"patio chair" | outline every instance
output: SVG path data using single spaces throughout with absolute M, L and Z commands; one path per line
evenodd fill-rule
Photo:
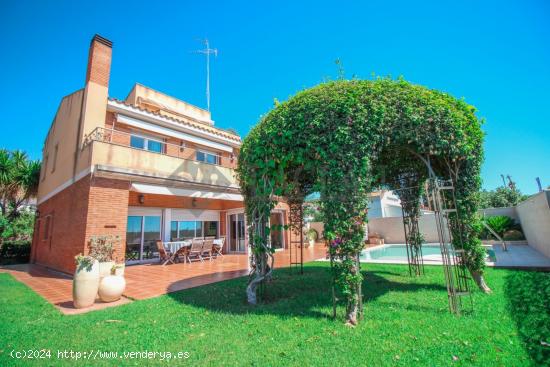
M 211 262 L 212 257 L 213 243 L 213 239 L 205 239 L 203 245 L 201 256 L 204 259 L 205 256 L 203 255 L 208 254 L 208 258 L 209 258 Z
M 162 242 L 163 241 L 157 240 L 159 241 L 156 241 L 157 248 L 159 253 L 160 261 L 162 265 L 166 265 L 168 263 L 174 263 L 172 255 L 169 251 L 167 251 Z
M 219 255 L 223 257 L 224 256 L 222 252 L 223 248 L 225 244 L 225 236 L 220 236 L 219 241 L 220 239 L 219 243 L 215 243 L 213 246 L 213 252 L 216 256 L 217 257 Z
M 183 257 L 184 264 L 185 263 L 189 260 L 189 264 L 191 262 L 188 258 L 189 253 L 190 249 L 188 246 L 184 246 L 177 250 L 174 256 L 175 260 L 178 260 L 179 262 L 180 257 Z
M 194 238 L 192 241 L 191 246 L 187 254 L 187 258 L 191 264 L 191 258 L 194 257 L 198 258 L 202 263 L 203 260 L 202 256 L 203 248 L 203 244 L 204 240 L 198 238 Z

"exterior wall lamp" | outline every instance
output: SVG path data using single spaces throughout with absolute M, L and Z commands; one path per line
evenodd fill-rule
M 143 194 L 139 194 L 138 196 L 138 200 L 140 204 L 144 204 L 145 198 L 144 200 L 144 196 Z

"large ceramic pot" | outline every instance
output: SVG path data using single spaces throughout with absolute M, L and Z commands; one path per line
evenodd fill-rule
M 125 268 L 125 264 L 123 263 L 121 264 L 116 264 L 115 266 L 114 275 L 124 276 Z
M 73 280 L 73 303 L 75 308 L 84 308 L 92 306 L 94 303 L 98 292 L 100 276 L 99 269 L 99 264 L 97 260 L 91 260 L 88 262 L 80 262 L 77 266 Z
M 104 302 L 112 302 L 116 301 L 120 299 L 125 289 L 126 284 L 125 280 L 123 276 L 115 275 L 109 275 L 101 279 L 99 287 L 99 295 L 100 299 Z
M 113 261 L 108 261 L 104 262 L 100 262 L 99 265 L 100 279 L 101 279 L 106 276 L 111 275 L 111 272 L 114 265 L 115 267 L 115 262 Z

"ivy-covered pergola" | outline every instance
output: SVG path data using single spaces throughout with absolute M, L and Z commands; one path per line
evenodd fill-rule
M 301 92 L 285 102 L 277 104 L 252 130 L 243 143 L 239 158 L 238 175 L 248 217 L 252 267 L 247 293 L 249 303 L 257 303 L 257 287 L 272 277 L 273 259 L 270 243 L 270 213 L 279 199 L 292 203 L 302 203 L 307 195 L 318 191 L 324 218 L 324 236 L 328 242 L 328 250 L 332 260 L 335 283 L 346 297 L 346 322 L 356 325 L 362 278 L 357 257 L 363 248 L 368 205 L 368 193 L 379 187 L 394 189 L 409 205 L 406 209 L 413 221 L 417 219 L 420 208 L 417 204 L 428 179 L 440 178 L 452 181 L 456 211 L 449 216 L 453 247 L 463 251 L 465 265 L 480 288 L 486 292 L 490 291 L 483 279 L 485 251 L 476 235 L 475 220 L 477 207 L 475 198 L 480 185 L 480 167 L 483 157 L 481 121 L 476 117 L 474 107 L 447 94 L 404 81 L 382 78 L 374 80 L 358 80 L 329 82 Z M 407 238 L 417 248 L 423 243 L 420 235 Z

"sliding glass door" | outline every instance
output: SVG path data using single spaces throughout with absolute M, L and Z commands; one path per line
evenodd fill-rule
M 229 252 L 246 252 L 245 239 L 245 228 L 244 213 L 238 213 L 236 214 L 230 214 L 228 222 L 229 228 Z
M 142 235 L 142 227 L 143 217 L 139 216 L 128 216 L 127 226 L 126 241 L 126 261 L 135 261 L 140 260 L 141 247 Z
M 272 212 L 270 216 L 270 221 L 271 229 L 270 233 L 271 241 L 271 245 L 275 250 L 279 250 L 284 249 L 284 233 L 282 227 L 284 224 L 284 219 L 283 212 Z
M 161 216 L 128 216 L 126 240 L 126 262 L 133 262 L 152 259 L 159 257 L 157 249 L 156 242 L 161 239 Z

